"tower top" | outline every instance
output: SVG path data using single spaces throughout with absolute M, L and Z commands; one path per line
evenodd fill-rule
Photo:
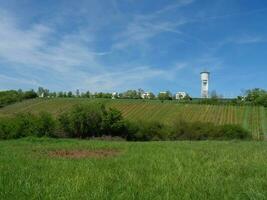
M 209 74 L 211 73 L 206 70 L 203 71 L 199 74 L 207 73 L 205 74 Z

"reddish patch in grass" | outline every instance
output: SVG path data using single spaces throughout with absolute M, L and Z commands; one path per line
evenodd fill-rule
M 83 158 L 100 158 L 111 157 L 119 155 L 121 153 L 119 150 L 109 149 L 103 149 L 99 150 L 61 150 L 51 151 L 49 154 L 50 156 L 55 157 L 73 158 L 78 158 L 76 159 Z

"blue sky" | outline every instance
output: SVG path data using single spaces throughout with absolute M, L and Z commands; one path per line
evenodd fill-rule
M 200 96 L 200 72 L 205 69 L 211 72 L 210 90 L 215 90 L 226 97 L 230 97 L 241 94 L 241 90 L 258 87 L 267 89 L 267 0 L 137 0 L 81 0 L 77 1 L 49 0 L 44 1 L 32 0 L 0 0 L 0 90 L 11 89 L 35 89 L 40 86 L 56 91 L 62 90 L 101 91 L 108 92 L 142 88 L 147 91 L 157 92 L 167 90 L 172 92 L 185 91 L 195 97 Z

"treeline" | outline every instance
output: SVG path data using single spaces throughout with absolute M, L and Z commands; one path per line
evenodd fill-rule
M 55 118 L 51 114 L 43 112 L 36 115 L 28 113 L 24 114 L 19 114 L 11 118 L 2 118 L 0 121 L 0 139 L 6 139 L 19 138 L 29 136 L 37 136 L 79 138 L 87 138 L 108 136 L 115 137 L 120 137 L 130 141 L 172 140 L 197 140 L 216 139 L 220 140 L 233 139 L 248 139 L 251 137 L 250 133 L 238 125 L 222 125 L 218 126 L 211 123 L 175 121 L 172 125 L 167 125 L 160 122 L 144 122 L 146 121 L 131 122 L 124 120 L 120 111 L 112 108 L 107 109 L 104 105 L 93 103 L 86 105 L 77 105 L 68 111 Z
M 135 90 L 128 90 L 124 92 L 120 93 L 109 93 L 99 92 L 91 93 L 90 91 L 82 92 L 78 90 L 74 93 L 72 91 L 66 92 L 61 91 L 59 92 L 51 92 L 47 89 L 39 87 L 37 91 L 31 90 L 23 92 L 22 90 L 15 91 L 15 90 L 4 91 L 0 92 L 0 107 L 2 107 L 9 104 L 27 99 L 39 97 L 48 98 L 57 98 L 55 97 L 64 98 L 91 98 L 124 99 L 139 99 L 160 100 L 161 102 L 168 101 L 176 100 L 176 102 L 183 103 L 218 105 L 256 105 L 263 106 L 267 107 L 267 91 L 265 90 L 256 88 L 256 89 L 247 90 L 243 95 L 235 98 L 229 99 L 224 98 L 216 93 L 216 91 L 211 92 L 210 98 L 201 99 L 203 98 L 192 98 L 187 94 L 186 96 L 182 97 L 177 100 L 176 96 L 171 93 L 170 91 L 162 92 L 156 95 L 151 92 L 145 92 L 141 89 Z
M 33 90 L 26 91 L 18 90 L 19 91 L 14 90 L 11 90 L 7 91 L 0 91 L 0 108 L 3 107 L 12 103 L 18 102 L 23 100 L 28 99 L 36 98 L 38 96 L 36 92 Z

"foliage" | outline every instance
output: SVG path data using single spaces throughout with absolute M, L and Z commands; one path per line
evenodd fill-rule
M 56 121 L 52 116 L 50 113 L 45 112 L 41 112 L 37 118 L 37 136 L 43 136 L 54 137 L 55 135 L 56 125 Z
M 141 97 L 141 96 L 140 92 L 139 92 L 135 90 L 127 90 L 127 91 L 123 93 L 120 95 L 122 98 L 131 99 L 140 99 Z
M 111 98 L 112 96 L 112 94 L 111 93 L 107 93 L 99 92 L 100 93 L 95 93 L 94 96 L 96 98 Z
M 39 137 L 44 136 L 53 137 L 55 134 L 56 122 L 55 120 L 50 113 L 43 112 L 38 115 L 34 115 L 29 113 L 20 113 L 15 116 L 16 117 L 8 118 L 1 118 L 0 123 L 0 139 L 8 139 L 25 137 L 30 136 L 35 136 Z
M 255 105 L 261 105 L 265 107 L 267 107 L 267 91 L 262 89 L 256 88 L 255 89 L 249 90 L 246 91 L 246 95 L 245 100 L 247 102 L 249 102 Z
M 17 90 L 9 90 L 7 91 L 0 91 L 0 108 L 13 103 L 21 101 L 25 99 L 30 99 L 35 98 L 37 97 L 37 93 L 36 93 L 32 90 L 27 91 L 23 92 L 22 90 L 15 91 Z
M 172 136 L 170 136 L 174 139 L 184 139 L 195 140 L 216 139 L 247 139 L 251 138 L 251 134 L 246 130 L 239 125 L 228 125 L 230 124 L 222 125 L 215 125 L 211 123 L 195 122 L 191 122 L 179 121 L 175 123 L 174 122 Z
M 99 137 L 103 135 L 120 136 L 124 136 L 125 130 L 126 129 L 124 121 L 123 121 L 121 112 L 115 109 L 111 108 L 107 111 L 104 105 L 96 104 L 92 104 L 86 105 L 77 105 L 72 109 L 68 112 L 61 114 L 59 118 L 59 121 L 63 130 L 65 131 L 68 136 L 73 137 L 78 137 L 82 138 L 91 137 Z
M 147 141 L 160 140 L 164 140 L 168 139 L 168 133 L 167 126 L 162 123 L 155 121 L 148 122 L 144 121 L 140 121 L 135 123 L 134 122 L 130 123 L 127 124 L 128 132 L 127 140 L 134 141 Z
M 167 92 L 160 92 L 158 95 L 158 99 L 161 100 L 172 100 L 172 95 L 170 91 L 165 91 Z
M 107 112 L 103 107 L 102 109 L 103 113 L 102 130 L 105 135 L 118 136 L 124 137 L 127 135 L 125 135 L 127 131 L 126 129 L 127 129 L 125 122 L 123 119 L 122 114 L 119 110 L 113 108 L 109 108 L 109 109 Z
M 99 136 L 101 130 L 101 126 L 103 115 L 102 117 L 103 114 L 99 106 L 99 105 L 94 104 L 91 104 L 87 105 L 77 105 L 68 112 L 61 114 L 59 118 L 59 121 L 63 130 L 71 137 L 78 137 L 83 138 L 88 137 Z

